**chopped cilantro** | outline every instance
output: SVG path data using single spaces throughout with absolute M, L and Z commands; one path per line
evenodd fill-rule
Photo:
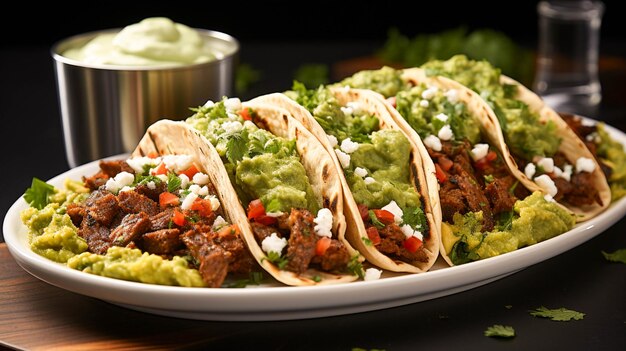
M 242 159 L 245 155 L 247 151 L 248 134 L 245 129 L 240 133 L 229 135 L 226 147 L 226 157 L 231 163 L 235 164 Z
M 624 263 L 626 264 L 626 249 L 620 249 L 610 253 L 608 253 L 604 251 L 602 251 L 602 253 L 606 260 L 613 262 Z
M 23 196 L 24 199 L 30 206 L 40 210 L 44 208 L 49 202 L 49 196 L 53 194 L 55 190 L 53 186 L 35 177 L 32 179 L 31 186 L 25 192 Z
M 381 222 L 378 219 L 373 211 L 374 210 L 368 210 L 368 214 L 371 221 L 375 226 L 379 228 L 383 228 L 385 225 Z
M 347 265 L 348 271 L 362 279 L 364 278 L 364 270 L 362 265 L 359 261 L 359 254 L 354 254 L 351 258 Z
M 224 286 L 224 287 L 229 288 L 244 288 L 248 285 L 258 285 L 262 282 L 263 278 L 263 276 L 262 272 L 260 272 L 254 271 L 250 273 L 249 278 L 245 279 L 240 279 L 230 284 Z
M 364 243 L 369 246 L 372 246 L 373 244 L 373 243 L 370 239 L 366 237 L 363 237 L 361 238 Z
M 274 251 L 270 251 L 265 258 L 269 261 L 275 264 L 280 268 L 278 269 L 282 269 L 287 265 L 288 261 L 286 257 L 282 257 L 279 253 Z
M 168 192 L 172 192 L 179 188 L 181 188 L 180 187 L 182 183 L 181 179 L 175 174 L 173 172 L 169 172 L 167 176 L 167 186 Z
M 417 207 L 409 207 L 404 210 L 402 220 L 404 224 L 407 224 L 416 229 L 422 230 L 426 229 L 427 225 L 427 221 L 424 212 L 421 208 Z
M 553 309 L 549 309 L 543 306 L 529 312 L 532 316 L 545 318 L 549 318 L 554 321 L 560 321 L 581 320 L 584 318 L 585 314 L 580 312 L 575 311 L 564 308 Z
M 487 328 L 484 332 L 484 335 L 490 337 L 510 338 L 515 336 L 515 332 L 513 327 L 509 326 L 497 325 L 497 324 Z
M 318 275 L 314 275 L 312 278 L 312 280 L 316 282 L 319 282 L 323 279 Z

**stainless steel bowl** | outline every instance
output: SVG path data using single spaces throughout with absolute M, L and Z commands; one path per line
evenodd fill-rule
M 118 32 L 121 28 L 78 35 L 60 41 L 52 47 L 51 52 L 54 62 L 67 159 L 70 166 L 74 167 L 101 158 L 132 151 L 149 125 L 160 119 L 181 120 L 191 115 L 189 108 L 200 106 L 210 99 L 214 101 L 233 94 L 235 70 L 239 52 L 239 42 L 228 34 L 207 30 L 197 29 L 209 45 L 223 55 L 210 62 L 187 65 L 149 66 L 95 65 L 67 58 L 62 55 L 67 49 L 82 46 L 100 33 Z

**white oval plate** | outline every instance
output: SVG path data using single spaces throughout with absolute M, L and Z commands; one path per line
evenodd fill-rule
M 360 281 L 337 285 L 310 287 L 290 287 L 275 283 L 241 289 L 215 288 L 192 288 L 152 285 L 97 276 L 71 269 L 62 264 L 55 263 L 31 251 L 27 239 L 27 229 L 20 220 L 20 213 L 28 204 L 20 197 L 10 208 L 4 220 L 3 231 L 6 243 L 12 255 L 20 266 L 34 276 L 48 283 L 73 292 L 96 298 L 132 309 L 160 315 L 203 320 L 242 321 L 260 321 L 314 318 L 341 315 L 376 310 L 418 302 L 452 294 L 483 285 L 550 258 L 579 245 L 604 231 L 624 216 L 626 212 L 626 198 L 621 199 L 595 218 L 579 224 L 568 232 L 543 242 L 495 257 L 449 268 L 440 258 L 431 271 L 419 274 L 397 274 L 385 273 L 379 281 Z M 97 161 L 73 169 L 50 180 L 51 184 L 61 187 L 65 178 L 78 179 L 83 175 L 90 175 L 98 171 Z M 607 125 L 607 131 L 617 140 L 626 146 L 626 134 Z M 121 155 L 114 158 L 126 157 Z

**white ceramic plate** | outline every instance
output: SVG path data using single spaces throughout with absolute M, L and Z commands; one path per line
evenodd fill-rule
M 53 262 L 32 252 L 27 241 L 27 228 L 22 224 L 19 214 L 28 204 L 20 197 L 7 212 L 3 225 L 4 237 L 10 251 L 20 266 L 34 276 L 48 283 L 73 292 L 96 298 L 132 309 L 161 315 L 202 320 L 246 321 L 301 319 L 340 315 L 381 309 L 414 303 L 456 293 L 488 283 L 550 258 L 579 245 L 604 231 L 624 216 L 626 212 L 626 198 L 612 204 L 610 208 L 592 220 L 579 224 L 569 232 L 543 242 L 495 257 L 448 268 L 440 258 L 431 271 L 420 274 L 383 274 L 381 280 L 316 287 L 288 287 L 277 283 L 238 289 L 186 288 L 145 284 L 114 279 L 84 273 Z M 98 168 L 97 161 L 68 171 L 50 180 L 51 185 L 60 186 L 66 178 L 79 179 L 83 175 L 92 175 Z M 626 134 L 607 125 L 607 130 L 617 140 L 626 146 Z

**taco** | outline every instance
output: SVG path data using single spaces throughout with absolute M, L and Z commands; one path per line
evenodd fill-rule
M 231 286 L 263 271 L 255 262 L 224 204 L 224 194 L 229 192 L 229 184 L 222 184 L 226 171 L 207 162 L 218 155 L 199 135 L 183 123 L 164 120 L 151 125 L 130 158 L 124 159 L 108 159 L 99 161 L 99 171 L 91 176 L 84 176 L 81 181 L 67 181 L 65 191 L 53 190 L 49 203 L 39 210 L 32 207 L 24 211 L 22 218 L 32 231 L 31 246 L 35 252 L 60 262 L 65 262 L 71 268 L 97 275 L 152 284 L 209 287 Z M 51 221 L 44 230 L 33 230 L 38 222 L 40 226 L 46 221 Z
M 252 100 L 276 105 L 288 110 L 302 122 L 320 141 L 332 156 L 343 185 L 348 239 L 366 258 L 369 263 L 389 271 L 419 273 L 430 269 L 438 256 L 439 246 L 439 225 L 432 207 L 438 207 L 428 191 L 429 184 L 436 184 L 433 172 L 425 171 L 433 167 L 432 162 L 423 162 L 415 144 L 408 139 L 389 115 L 385 107 L 371 91 L 357 89 L 329 88 L 321 86 L 316 90 L 308 90 L 297 82 L 292 91 L 263 95 Z
M 499 121 L 490 114 L 481 98 L 474 92 L 455 81 L 442 77 L 429 78 L 424 75 L 411 74 L 411 83 L 402 77 L 403 72 L 387 67 L 376 71 L 363 71 L 339 83 L 377 89 L 391 96 L 385 101 L 390 112 L 398 124 L 411 139 L 424 141 L 424 156 L 433 160 L 439 187 L 430 187 L 438 199 L 442 217 L 441 242 L 440 253 L 447 263 L 453 265 L 486 258 L 513 251 L 568 231 L 574 224 L 574 217 L 567 211 L 548 199 L 539 191 L 532 192 L 521 183 L 516 174 L 518 170 L 509 168 L 499 148 L 499 141 L 490 130 L 499 130 Z
M 239 227 L 253 255 L 259 264 L 277 280 L 288 285 L 319 285 L 353 281 L 363 276 L 362 257 L 349 243 L 345 237 L 346 225 L 341 185 L 337 171 L 329 155 L 316 138 L 285 110 L 273 106 L 255 103 L 243 103 L 237 98 L 225 98 L 217 102 L 210 101 L 198 108 L 185 122 L 202 133 L 215 148 L 235 190 L 225 194 L 225 200 L 234 212 L 232 219 Z
M 596 159 L 607 179 L 611 190 L 611 201 L 614 202 L 626 195 L 626 153 L 624 145 L 612 138 L 604 122 L 596 122 L 585 118 L 581 116 L 569 113 L 559 113 L 559 114 L 587 147 Z
M 473 61 L 462 55 L 457 55 L 446 61 L 431 61 L 426 63 L 419 69 L 408 69 L 404 71 L 404 79 L 411 81 L 411 75 L 443 76 L 454 80 L 475 91 L 485 103 L 488 114 L 497 118 L 500 125 L 499 129 L 490 130 L 499 141 L 499 147 L 505 160 L 511 169 L 518 169 L 517 177 L 529 190 L 542 190 L 560 204 L 576 215 L 577 222 L 585 221 L 599 214 L 609 206 L 611 201 L 611 192 L 605 176 L 593 155 L 562 118 L 552 109 L 546 105 L 541 98 L 519 83 L 510 78 L 500 74 L 500 70 L 492 66 L 486 61 Z

